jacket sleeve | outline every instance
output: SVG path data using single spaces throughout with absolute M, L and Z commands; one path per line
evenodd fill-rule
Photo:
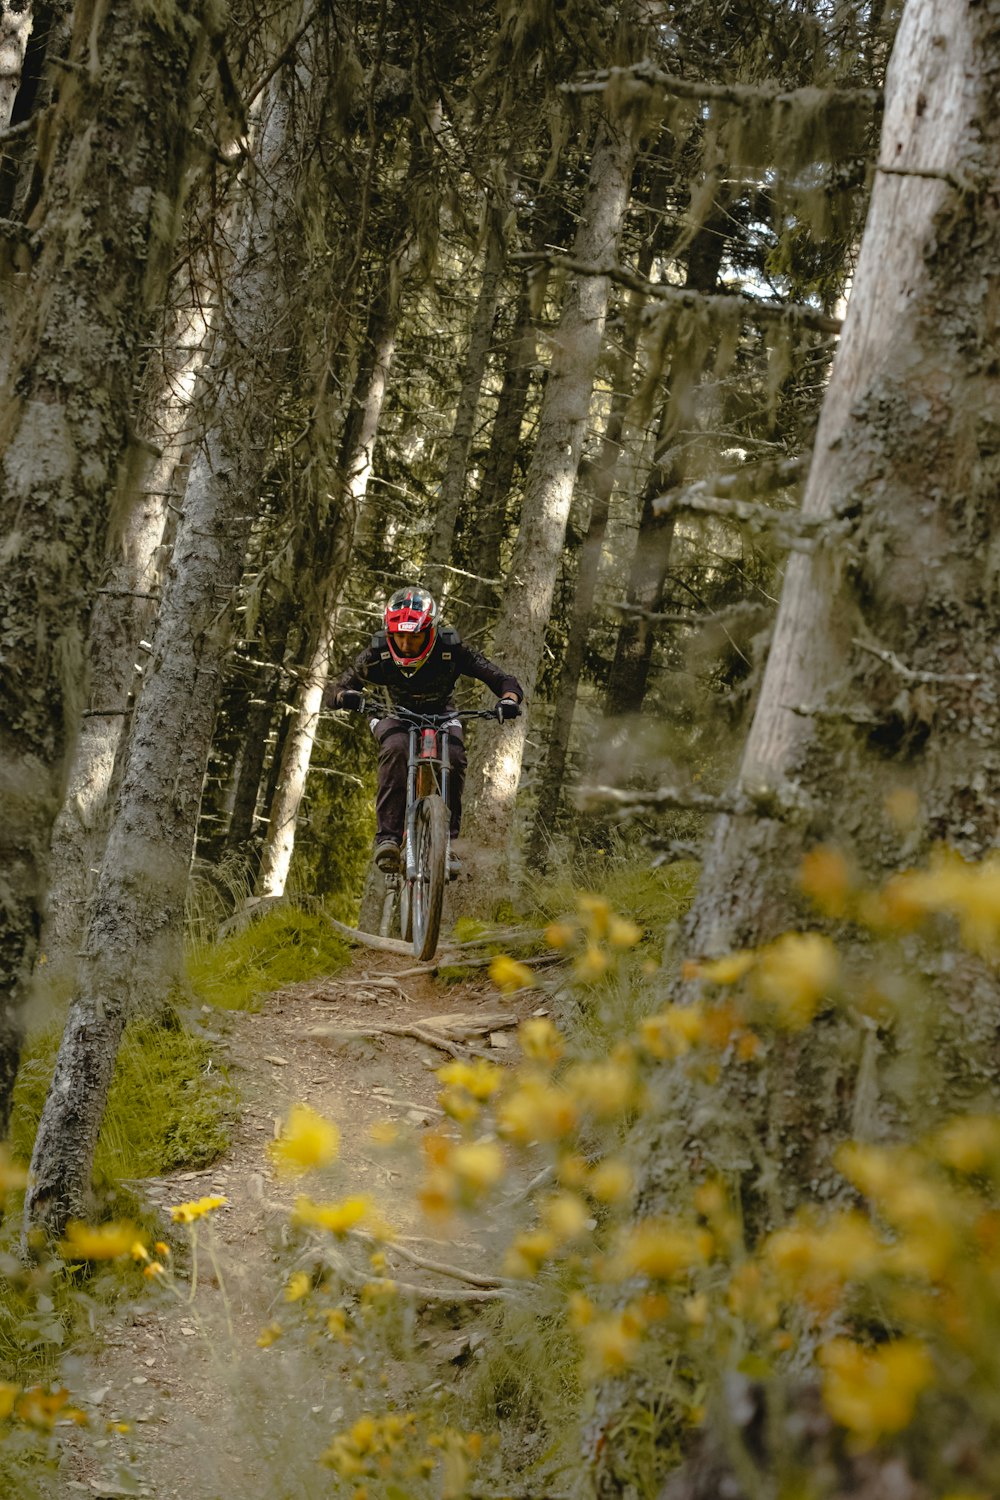
M 357 656 L 353 662 L 335 679 L 329 681 L 324 690 L 321 708 L 328 710 L 335 708 L 338 695 L 345 690 L 361 691 L 372 682 L 372 668 L 381 663 L 379 654 L 374 647 L 369 646 Z
M 463 675 L 471 676 L 485 683 L 499 697 L 509 693 L 515 694 L 519 702 L 523 699 L 523 690 L 516 678 L 504 671 L 502 667 L 486 658 L 483 654 L 464 644 L 460 643 L 455 652 L 456 661 Z

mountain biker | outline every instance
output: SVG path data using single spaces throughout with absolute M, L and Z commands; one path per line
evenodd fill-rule
M 364 702 L 363 689 L 369 685 L 387 689 L 390 704 L 429 715 L 456 711 L 452 692 L 460 676 L 471 676 L 486 683 L 498 697 L 498 715 L 502 720 L 519 717 L 523 691 L 515 677 L 461 641 L 457 633 L 439 622 L 439 609 L 431 594 L 419 585 L 407 585 L 394 593 L 384 609 L 384 627 L 339 678 L 326 686 L 324 707 L 359 709 Z M 398 871 L 406 801 L 409 737 L 408 724 L 392 714 L 371 719 L 371 728 L 379 746 L 374 862 L 381 871 Z M 456 838 L 460 828 L 463 790 L 467 761 L 461 722 L 453 720 L 448 725 L 450 767 L 450 837 Z M 457 872 L 458 860 L 452 855 L 452 874 Z

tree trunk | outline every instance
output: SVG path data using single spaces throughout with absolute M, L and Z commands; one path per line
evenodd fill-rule
M 739 777 L 744 786 L 770 785 L 803 805 L 801 816 L 781 822 L 723 818 L 717 826 L 689 931 L 692 950 L 712 953 L 766 938 L 792 920 L 796 870 L 806 843 L 826 836 L 849 847 L 865 875 L 877 881 L 939 840 L 976 859 L 995 847 L 1000 757 L 995 730 L 996 641 L 1000 632 L 995 585 L 1000 467 L 996 286 L 1000 277 L 1000 119 L 991 99 L 1000 59 L 1000 13 L 996 1 L 909 0 L 890 65 L 880 159 L 854 287 L 822 414 L 803 506 L 805 517 L 850 522 L 847 541 L 829 535 L 812 554 L 793 553 L 788 563 L 774 638 Z M 886 797 L 903 786 L 919 797 L 923 836 L 902 848 L 886 815 Z
M 569 641 L 558 681 L 529 852 L 529 861 L 533 868 L 545 863 L 547 847 L 563 797 L 568 749 L 590 629 L 602 552 L 610 511 L 610 503 L 622 447 L 622 432 L 632 393 L 632 384 L 643 299 L 637 294 L 631 294 L 624 335 L 612 378 L 612 400 L 601 446 L 592 474 L 593 495 L 587 533 L 583 544 L 567 633 Z M 649 274 L 653 256 L 652 241 L 645 245 L 637 263 L 637 274 L 645 279 Z
M 529 704 L 535 686 L 578 466 L 586 433 L 591 396 L 607 311 L 608 283 L 605 277 L 583 276 L 569 281 L 541 408 L 537 440 L 526 481 L 521 527 L 511 564 L 502 615 L 494 638 L 493 655 L 521 680 Z M 576 257 L 593 265 L 614 258 L 629 195 L 634 145 L 626 132 L 604 119 L 600 127 L 574 251 Z M 501 735 L 481 737 L 470 760 L 469 789 L 474 802 L 469 836 L 485 850 L 497 855 L 508 847 L 524 745 L 525 719 L 510 723 Z
M 506 256 L 503 206 L 491 201 L 489 207 L 486 251 L 479 291 L 471 325 L 456 414 L 424 569 L 424 581 L 432 593 L 439 598 L 446 593 L 447 564 L 451 561 L 455 530 L 466 484 L 468 461 L 474 431 L 475 419 L 490 349 L 499 292 Z
M 0 0 L 0 133 L 7 129 L 12 119 L 15 99 L 20 85 L 22 69 L 33 19 L 31 0 Z
M 83 706 L 83 646 L 107 534 L 109 514 L 148 308 L 160 291 L 173 237 L 173 221 L 187 159 L 186 121 L 200 84 L 204 39 L 201 4 L 182 5 L 183 24 L 161 31 L 151 10 L 137 20 L 133 5 L 111 3 L 78 31 L 80 80 L 73 73 L 64 81 L 52 125 L 53 161 L 36 217 L 41 249 L 11 337 L 9 376 L 0 399 L 0 534 L 5 538 L 0 584 L 0 625 L 4 639 L 5 670 L 0 690 L 0 953 L 0 1135 L 5 1129 L 20 1043 L 20 1004 L 34 960 L 46 882 L 50 833 L 62 799 L 66 758 Z M 90 58 L 100 55 L 100 72 L 90 78 Z
M 287 255 L 286 226 L 293 214 L 293 162 L 286 99 L 275 87 L 254 158 L 261 166 L 234 230 L 234 266 L 219 299 L 223 304 L 208 376 L 215 399 L 215 415 L 192 465 L 151 655 L 149 674 L 135 712 L 128 761 L 99 879 L 77 986 L 35 1143 L 24 1222 L 58 1234 L 68 1217 L 85 1209 L 93 1157 L 123 1028 L 140 1007 L 157 1009 L 181 975 L 183 910 L 203 780 L 219 698 L 224 657 L 232 645 L 233 609 L 252 517 L 245 513 L 270 460 L 274 384 L 282 365 L 273 348 L 289 335 L 290 319 L 282 272 Z
M 669 389 L 657 437 L 654 462 L 642 493 L 637 537 L 631 561 L 626 596 L 627 602 L 651 613 L 661 612 L 673 541 L 674 519 L 655 515 L 654 500 L 684 480 L 684 457 L 674 450 L 676 436 L 693 425 L 698 387 L 708 350 L 697 353 L 698 331 L 693 331 L 691 350 L 674 351 L 669 379 Z M 656 634 L 652 624 L 641 615 L 628 615 L 623 618 L 617 634 L 615 653 L 607 684 L 604 712 L 609 720 L 640 711 L 646 693 Z M 696 235 L 689 250 L 685 287 L 708 294 L 715 290 L 726 241 L 726 219 L 716 211 Z
M 85 921 L 85 907 L 93 882 L 90 874 L 99 868 L 108 825 L 113 768 L 130 720 L 141 641 L 151 633 L 158 605 L 168 501 L 177 505 L 184 495 L 176 489 L 178 469 L 191 438 L 192 401 L 197 375 L 206 358 L 208 334 L 204 311 L 196 305 L 182 312 L 168 359 L 171 367 L 149 428 L 160 452 L 143 465 L 133 494 L 125 498 L 130 510 L 122 539 L 107 566 L 91 618 L 87 650 L 88 676 L 93 688 L 76 747 L 65 800 L 53 830 L 48 920 L 42 937 L 46 956 L 54 970 L 74 963 Z

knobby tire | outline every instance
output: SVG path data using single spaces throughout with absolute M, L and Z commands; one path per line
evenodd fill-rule
M 419 961 L 431 960 L 436 952 L 442 916 L 444 891 L 447 875 L 448 812 L 441 795 L 435 794 L 422 799 L 417 805 L 414 823 L 416 878 L 413 885 L 411 905 L 413 929 L 412 937 L 413 951 Z

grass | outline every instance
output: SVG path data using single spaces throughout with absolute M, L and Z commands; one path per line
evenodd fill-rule
M 128 1026 L 121 1046 L 95 1160 L 95 1178 L 98 1184 L 159 1175 L 181 1167 L 204 1165 L 217 1157 L 229 1143 L 229 1127 L 236 1105 L 236 1093 L 219 1068 L 211 1044 L 178 1027 L 168 1028 L 144 1020 Z M 31 1040 L 23 1056 L 15 1093 L 11 1132 L 12 1151 L 20 1160 L 29 1158 L 59 1044 L 59 1030 L 51 1027 Z
M 322 915 L 284 905 L 218 942 L 201 942 L 193 945 L 188 954 L 188 979 L 200 1000 L 222 1010 L 255 1009 L 264 994 L 287 985 L 338 972 L 348 961 L 349 948 L 335 933 Z

